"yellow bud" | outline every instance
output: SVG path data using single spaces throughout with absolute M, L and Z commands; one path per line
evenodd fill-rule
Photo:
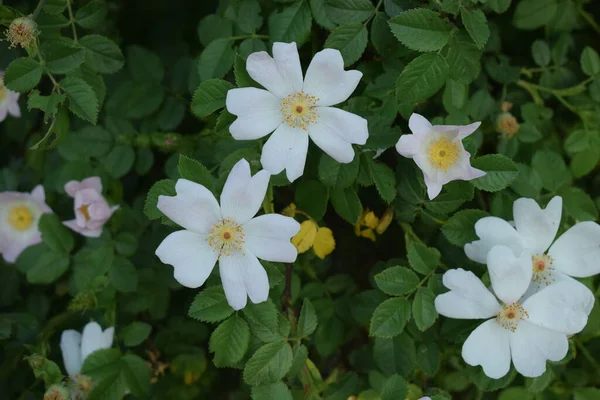
M 371 229 L 366 229 L 360 232 L 360 236 L 367 238 L 374 242 L 376 241 L 376 237 L 374 231 Z
M 379 218 L 371 211 L 369 211 L 365 214 L 364 219 L 364 225 L 368 227 L 369 228 L 374 229 L 378 226 L 379 222 Z
M 508 139 L 511 139 L 514 135 L 518 133 L 520 128 L 520 125 L 516 119 L 512 114 L 508 112 L 504 112 L 497 117 L 496 124 L 496 130 L 503 135 Z
M 13 20 L 10 25 L 8 30 L 5 33 L 10 44 L 9 48 L 19 46 L 23 48 L 27 48 L 33 44 L 38 34 L 37 25 L 30 17 L 21 17 Z
M 381 218 L 379 224 L 376 228 L 376 232 L 380 235 L 385 232 L 393 220 L 394 210 L 392 207 L 389 207 Z
M 281 213 L 282 215 L 290 217 L 294 217 L 296 213 L 297 208 L 295 204 L 296 203 L 291 203 L 281 211 Z
M 333 233 L 330 228 L 324 227 L 319 227 L 313 244 L 313 250 L 318 258 L 323 259 L 334 251 L 336 243 L 334 238 Z
M 298 253 L 304 253 L 312 247 L 316 237 L 317 233 L 318 225 L 312 220 L 306 220 L 300 224 L 300 231 L 293 237 L 291 241 L 293 245 L 298 249 Z

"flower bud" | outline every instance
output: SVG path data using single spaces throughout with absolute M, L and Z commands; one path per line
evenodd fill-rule
M 5 33 L 10 44 L 10 48 L 19 46 L 23 48 L 27 48 L 33 44 L 38 34 L 37 25 L 35 21 L 28 17 L 21 17 L 13 20 L 10 25 L 8 30 Z
M 70 400 L 70 394 L 68 390 L 64 387 L 58 384 L 52 384 L 45 393 L 43 399 L 46 400 Z
M 30 366 L 33 370 L 38 370 L 43 368 L 45 364 L 46 360 L 47 359 L 43 356 L 39 354 L 34 354 L 26 358 Z
M 503 135 L 508 139 L 510 139 L 519 132 L 520 126 L 516 118 L 509 112 L 503 112 L 497 117 L 496 122 L 496 130 Z
M 89 392 L 93 388 L 93 384 L 92 380 L 89 376 L 80 374 L 75 377 L 77 388 L 80 392 Z

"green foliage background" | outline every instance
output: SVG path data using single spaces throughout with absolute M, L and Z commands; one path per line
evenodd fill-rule
M 463 267 L 483 276 L 486 269 L 467 260 L 461 246 L 475 238 L 473 223 L 486 214 L 512 220 L 512 201 L 529 196 L 544 204 L 557 194 L 565 200 L 561 232 L 580 220 L 598 220 L 600 140 L 600 9 L 586 0 L 232 0 L 210 1 L 159 0 L 97 1 L 47 0 L 36 16 L 40 36 L 29 51 L 0 43 L 0 64 L 6 71 L 4 83 L 21 94 L 22 119 L 9 118 L 0 125 L 0 190 L 30 191 L 38 182 L 45 186 L 48 203 L 59 217 L 44 217 L 40 226 L 45 242 L 27 249 L 13 266 L 0 262 L 0 398 L 41 399 L 46 387 L 63 379 L 59 340 L 62 329 L 80 329 L 91 319 L 116 328 L 115 348 L 94 353 L 82 370 L 97 381 L 90 399 L 120 399 L 128 388 L 135 398 L 311 399 L 344 400 L 353 394 L 362 400 L 416 399 L 424 393 L 435 399 L 600 400 L 600 309 L 596 303 L 585 331 L 570 339 L 570 354 L 537 379 L 519 377 L 514 370 L 499 381 L 486 378 L 480 369 L 467 366 L 460 357 L 460 347 L 477 322 L 438 318 L 433 303 L 445 268 Z M 227 304 L 216 272 L 201 290 L 183 289 L 153 254 L 158 244 L 173 229 L 156 208 L 158 194 L 173 194 L 174 180 L 183 177 L 199 182 L 218 193 L 231 167 L 243 157 L 258 171 L 261 141 L 234 141 L 227 130 L 234 117 L 223 109 L 228 88 L 256 85 L 245 71 L 245 58 L 252 52 L 270 49 L 272 41 L 297 42 L 305 69 L 313 54 L 325 47 L 340 49 L 347 66 L 365 73 L 357 90 L 342 107 L 368 119 L 370 136 L 351 164 L 341 165 L 311 146 L 304 176 L 291 185 L 282 174 L 273 178 L 264 206 L 266 212 L 279 211 L 292 202 L 335 233 L 336 252 L 321 261 L 309 250 L 292 266 L 265 263 L 272 284 L 270 300 L 235 313 Z M 483 120 L 481 128 L 464 142 L 476 166 L 489 174 L 472 182 L 452 182 L 434 201 L 427 200 L 421 172 L 393 149 L 414 110 L 437 123 L 462 124 Z M 67 181 L 100 175 L 110 202 L 122 205 L 99 239 L 85 239 L 62 227 L 60 221 L 72 218 L 72 204 L 62 188 Z M 356 236 L 353 226 L 366 208 L 381 216 L 389 206 L 394 210 L 394 222 L 375 242 Z M 7 27 L 15 17 L 35 11 L 37 1 L 8 1 L 0 10 L 0 22 Z M 497 133 L 497 120 L 506 101 L 521 127 L 514 136 Z M 597 278 L 583 281 L 598 294 Z M 374 161 L 377 149 L 389 149 Z

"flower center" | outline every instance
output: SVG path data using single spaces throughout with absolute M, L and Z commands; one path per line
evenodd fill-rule
M 304 130 L 307 130 L 308 125 L 315 123 L 317 121 L 318 117 L 316 106 L 319 99 L 302 91 L 288 96 L 282 100 L 281 107 L 281 112 L 285 122 L 292 127 L 296 128 L 298 127 Z
M 19 231 L 23 231 L 27 229 L 32 225 L 33 221 L 33 215 L 31 211 L 26 205 L 22 205 L 11 208 L 8 213 L 8 222 L 11 227 Z
M 519 320 L 524 320 L 530 318 L 527 312 L 518 302 L 506 305 L 505 305 L 500 313 L 496 317 L 496 321 L 504 328 L 513 332 L 515 332 L 518 326 Z
M 220 256 L 228 256 L 243 250 L 243 245 L 245 241 L 245 234 L 242 226 L 230 219 L 221 219 L 211 228 L 210 233 L 207 239 L 208 244 L 216 250 L 220 251 Z
M 444 137 L 430 144 L 428 151 L 430 161 L 434 167 L 446 171 L 458 162 L 459 150 L 459 146 L 458 142 L 452 142 Z
M 89 205 L 87 204 L 83 204 L 79 209 L 79 210 L 84 216 L 86 221 L 89 221 L 91 218 L 89 212 Z
M 533 274 L 532 281 L 539 285 L 543 285 L 547 286 L 554 282 L 553 273 L 554 270 L 552 258 L 547 255 L 544 254 L 540 255 L 536 255 L 532 256 L 532 262 Z

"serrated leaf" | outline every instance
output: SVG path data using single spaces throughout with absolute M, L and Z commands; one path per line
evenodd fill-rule
M 190 317 L 201 321 L 214 323 L 225 319 L 231 315 L 234 311 L 228 303 L 222 288 L 221 286 L 213 286 L 205 289 L 197 294 L 189 308 L 188 315 Z
M 404 378 L 397 374 L 394 374 L 387 379 L 383 385 L 381 392 L 381 400 L 392 400 L 405 399 L 408 394 L 408 389 L 407 384 Z
M 534 155 L 532 161 L 532 167 L 541 179 L 543 188 L 544 188 L 550 192 L 555 192 L 559 189 L 569 184 L 572 180 L 572 176 L 565 163 L 563 157 L 559 154 L 550 150 L 545 149 L 543 150 L 538 150 Z
M 292 395 L 288 387 L 282 382 L 277 382 L 258 386 L 253 386 L 251 392 L 251 396 L 252 400 L 293 400 Z
M 119 47 L 111 40 L 106 37 L 99 35 L 93 34 L 82 37 L 79 42 L 85 49 L 85 53 L 86 63 L 97 72 L 108 74 L 113 73 L 121 69 L 124 64 L 124 57 Z
M 179 154 L 178 170 L 180 177 L 202 185 L 212 191 L 215 185 L 215 179 L 207 168 L 200 162 L 189 157 Z
M 427 247 L 424 245 L 413 241 L 408 248 L 408 259 L 411 266 L 414 270 L 424 275 L 428 274 L 436 268 L 440 262 L 441 256 L 440 252 L 436 248 Z
M 265 344 L 257 350 L 247 363 L 244 369 L 243 378 L 246 383 L 254 386 L 278 381 L 286 375 L 292 364 L 292 351 L 290 346 L 287 342 L 279 341 Z
M 42 235 L 42 239 L 54 252 L 66 254 L 70 253 L 74 246 L 74 240 L 73 236 L 67 227 L 64 226 L 56 214 L 47 213 L 42 215 L 39 220 L 39 230 Z
M 39 82 L 41 78 L 43 70 L 41 64 L 34 59 L 23 57 L 24 58 L 19 58 L 11 62 L 8 67 L 3 78 L 5 86 L 9 89 L 14 91 L 23 93 L 35 87 Z
M 325 214 L 327 207 L 329 195 L 327 188 L 319 181 L 312 180 L 300 181 L 296 188 L 295 201 L 298 208 L 309 214 L 315 221 L 321 220 Z
M 135 153 L 132 147 L 124 145 L 116 145 L 111 149 L 107 155 L 103 156 L 101 160 L 106 171 L 114 178 L 120 178 L 127 174 L 130 171 L 134 164 L 135 158 Z
M 437 12 L 423 8 L 416 8 L 401 13 L 388 21 L 392 32 L 400 42 L 409 48 L 414 50 L 424 52 L 440 50 L 447 43 L 450 38 L 450 32 L 453 26 L 442 20 Z
M 389 338 L 396 336 L 402 333 L 410 317 L 410 303 L 405 298 L 391 298 L 380 304 L 375 310 L 371 319 L 369 335 L 374 337 Z
M 201 54 L 198 64 L 198 71 L 201 81 L 216 78 L 222 78 L 232 67 L 236 54 L 232 46 L 233 42 L 229 39 L 217 39 L 208 45 Z
M 139 321 L 135 321 L 125 327 L 121 333 L 122 338 L 125 345 L 131 347 L 137 346 L 143 342 L 149 336 L 152 329 L 152 326 L 144 322 Z
M 461 83 L 468 84 L 475 80 L 481 70 L 481 52 L 473 42 L 465 31 L 460 31 L 453 36 L 448 45 L 444 50 L 444 54 L 449 67 L 449 76 Z
M 378 193 L 386 203 L 391 203 L 395 198 L 397 193 L 395 175 L 394 171 L 384 164 L 380 162 L 377 162 L 371 158 L 367 158 L 367 163 L 361 165 L 366 165 L 368 169 L 368 173 L 374 183 Z
M 344 64 L 347 66 L 356 62 L 362 55 L 368 43 L 368 32 L 366 26 L 362 24 L 348 24 L 346 25 L 340 25 L 331 32 L 325 43 L 325 47 L 339 50 L 344 60 Z
M 164 76 L 165 72 L 161 59 L 155 52 L 140 46 L 134 45 L 127 48 L 127 65 L 130 75 L 135 81 L 142 82 L 151 82 L 159 85 Z
M 69 110 L 79 117 L 95 125 L 97 120 L 99 108 L 98 97 L 90 85 L 86 83 L 83 79 L 74 77 L 65 77 L 60 83 L 61 88 L 65 91 L 69 100 Z
M 84 6 L 79 8 L 75 14 L 75 20 L 77 24 L 86 29 L 92 29 L 96 27 L 102 23 L 106 17 L 108 13 L 108 8 L 104 3 L 92 1 Z
M 301 309 L 300 316 L 298 322 L 298 336 L 302 337 L 309 336 L 316 330 L 317 326 L 317 316 L 314 307 L 309 299 L 305 298 Z
M 338 24 L 361 23 L 373 14 L 374 10 L 373 4 L 368 0 L 327 0 L 326 10 L 327 14 L 331 19 L 334 22 Z
M 396 84 L 396 97 L 398 104 L 415 103 L 425 99 L 435 94 L 444 84 L 448 76 L 449 70 L 448 64 L 444 58 L 438 54 L 430 53 L 421 55 L 410 62 L 398 77 Z
M 85 56 L 85 52 L 84 48 L 57 41 L 55 42 L 51 42 L 42 47 L 45 57 L 46 65 L 49 71 L 56 74 L 64 74 L 75 69 L 84 62 Z
M 49 284 L 54 282 L 63 275 L 69 266 L 70 260 L 68 255 L 54 252 L 46 244 L 40 244 L 26 248 L 17 259 L 18 269 L 22 272 L 26 273 L 27 281 L 32 284 Z
M 209 349 L 211 353 L 215 353 L 213 361 L 217 367 L 232 366 L 238 363 L 244 356 L 248 348 L 250 340 L 250 330 L 245 320 L 236 314 L 235 314 L 219 325 L 212 333 L 209 342 Z
M 158 219 L 163 216 L 162 212 L 157 208 L 158 197 L 161 195 L 170 196 L 176 196 L 175 185 L 175 181 L 167 179 L 156 182 L 152 187 L 151 187 L 147 195 L 144 206 L 144 214 L 151 220 Z
M 489 215 L 488 213 L 482 210 L 463 210 L 458 212 L 445 222 L 441 229 L 444 235 L 450 243 L 462 248 L 465 244 L 478 239 L 477 235 L 475 234 L 474 225 L 480 219 Z
M 247 305 L 243 310 L 244 315 L 248 318 L 252 329 L 252 333 L 264 342 L 280 341 L 282 338 L 279 332 L 278 317 L 277 309 L 272 300 L 268 299 L 267 301 L 256 304 L 252 303 Z
M 533 30 L 543 26 L 550 22 L 558 10 L 558 0 L 520 0 L 517 5 L 513 17 L 513 24 L 519 29 Z
M 338 188 L 332 189 L 330 200 L 337 214 L 353 225 L 357 222 L 362 210 L 362 206 L 359 198 L 356 192 L 353 188 L 348 188 L 344 189 Z
M 405 267 L 396 266 L 388 268 L 377 274 L 374 277 L 378 287 L 387 294 L 394 296 L 399 296 L 407 293 L 415 289 L 419 282 L 419 277 L 411 270 Z
M 273 12 L 270 16 L 268 22 L 270 38 L 273 42 L 296 42 L 299 46 L 307 40 L 310 34 L 312 22 L 312 18 L 309 6 L 307 1 L 298 1 L 287 7 L 280 12 Z
M 413 317 L 417 326 L 420 331 L 424 331 L 431 327 L 437 318 L 438 314 L 434 306 L 435 295 L 431 290 L 426 287 L 420 287 L 416 292 L 412 307 L 412 311 Z
M 29 110 L 36 108 L 42 110 L 45 114 L 45 120 L 50 117 L 54 117 L 58 111 L 58 106 L 63 103 L 66 99 L 66 94 L 63 93 L 59 94 L 57 92 L 53 92 L 48 96 L 42 96 L 38 90 L 33 90 L 29 95 L 28 99 L 27 106 Z
M 355 182 L 359 168 L 359 157 L 355 157 L 350 163 L 344 164 L 339 163 L 335 160 L 325 153 L 323 153 L 320 159 L 318 169 L 318 173 L 320 181 L 329 187 L 348 188 Z
M 517 177 L 519 173 L 519 170 L 516 164 L 508 158 L 499 154 L 492 154 L 476 158 L 472 162 L 472 167 L 485 171 L 486 175 L 470 181 L 478 189 L 491 192 L 495 192 L 503 189 L 510 185 Z
M 583 51 L 580 58 L 581 67 L 583 72 L 588 76 L 592 76 L 600 74 L 600 57 L 596 51 L 590 47 L 586 47 Z
M 194 114 L 199 117 L 205 117 L 222 108 L 225 107 L 225 99 L 228 91 L 233 88 L 232 84 L 226 81 L 218 79 L 212 79 L 204 81 L 200 84 L 194 93 L 191 106 L 191 109 Z
M 479 49 L 483 49 L 489 38 L 490 32 L 487 20 L 484 13 L 480 10 L 470 10 L 463 8 L 461 12 L 461 19 L 467 31 Z

